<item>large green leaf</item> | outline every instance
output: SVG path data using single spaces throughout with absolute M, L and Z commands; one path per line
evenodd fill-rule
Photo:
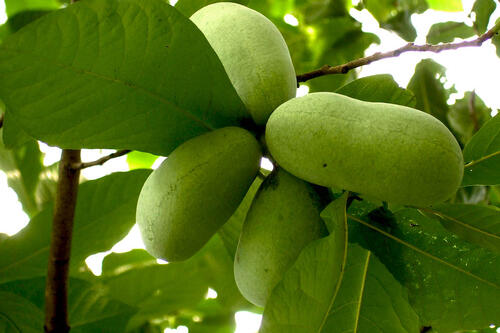
M 234 259 L 240 236 L 242 227 L 247 215 L 248 211 L 253 200 L 259 188 L 263 181 L 263 179 L 259 176 L 258 178 L 257 176 L 240 204 L 237 209 L 226 223 L 222 227 L 218 232 L 218 234 L 222 240 L 231 258 Z
M 214 3 L 220 2 L 224 2 L 224 0 L 179 0 L 175 5 L 175 6 L 181 13 L 187 17 L 189 17 L 197 11 L 203 7 L 207 6 Z M 239 3 L 245 5 L 250 1 L 248 0 L 233 0 L 235 1 L 230 1 L 232 2 Z
M 0 170 L 4 171 L 7 176 L 8 185 L 17 193 L 19 200 L 23 204 L 23 209 L 28 215 L 33 216 L 39 209 L 35 195 L 35 191 L 39 180 L 39 175 L 43 168 L 42 161 L 42 154 L 39 149 L 37 141 L 31 140 L 22 146 L 18 148 L 11 150 L 6 149 L 4 145 L 1 137 L 3 130 L 0 128 Z
M 432 115 L 445 124 L 447 124 L 447 120 L 448 106 L 447 102 L 449 93 L 445 89 L 441 80 L 444 76 L 446 68 L 430 59 L 425 59 L 416 65 L 414 76 L 413 76 L 408 84 L 407 89 L 413 92 L 417 101 L 416 108 Z
M 420 328 L 418 317 L 409 304 L 407 293 L 380 261 L 371 252 L 351 243 L 348 248 L 347 263 L 339 291 L 322 332 L 327 333 L 343 333 L 347 332 L 370 333 L 374 332 L 387 333 L 418 333 Z
M 440 11 L 449 11 L 451 12 L 462 11 L 463 9 L 461 0 L 427 0 L 427 1 L 429 5 L 430 9 L 432 9 Z
M 80 279 L 70 278 L 68 285 L 68 309 L 71 332 L 85 333 L 100 332 L 123 332 L 128 321 L 137 310 L 132 306 L 127 305 L 115 300 L 111 299 L 103 286 L 97 283 L 92 283 Z M 31 279 L 14 281 L 0 285 L 0 293 L 6 291 L 24 297 L 32 303 L 38 309 L 43 309 L 45 301 L 44 293 L 45 287 L 45 277 L 39 277 Z M 23 311 L 29 311 L 28 308 Z
M 38 333 L 43 331 L 43 319 L 44 317 L 43 312 L 32 303 L 26 299 L 18 295 L 8 292 L 0 291 L 0 332 L 11 333 Z
M 401 284 L 408 290 L 410 303 L 420 317 L 421 325 L 431 326 L 439 332 L 453 332 L 458 330 L 484 328 L 497 321 L 500 317 L 498 302 L 500 295 L 500 258 L 497 254 L 462 240 L 448 231 L 438 222 L 421 214 L 416 209 L 402 209 L 393 214 L 385 209 L 381 208 L 374 210 L 362 204 L 354 203 L 351 208 L 349 216 L 349 236 L 374 253 Z
M 134 317 L 128 325 L 129 329 L 135 328 L 143 324 L 150 319 L 161 318 L 169 314 L 194 306 L 202 299 L 208 289 L 203 272 L 193 260 L 181 263 L 173 263 L 162 265 L 157 264 L 140 266 L 127 270 L 120 274 L 109 276 L 102 276 L 102 282 L 106 287 L 112 297 L 125 303 L 139 308 L 139 312 Z
M 353 81 L 342 87 L 335 92 L 347 96 L 357 99 L 370 102 L 380 102 L 403 105 L 411 107 L 415 107 L 415 97 L 411 91 L 399 87 L 390 74 L 381 74 L 366 77 Z
M 487 29 L 491 14 L 496 10 L 496 4 L 494 0 L 476 0 L 473 6 L 472 10 L 475 14 L 474 26 L 479 34 L 484 33 Z
M 461 142 L 465 144 L 469 141 L 474 134 L 485 122 L 491 118 L 490 114 L 491 110 L 484 103 L 475 93 L 466 92 L 464 98 L 456 101 L 454 105 L 451 106 L 447 118 L 451 127 L 458 136 Z
M 13 16 L 18 13 L 26 11 L 45 10 L 53 10 L 58 8 L 62 5 L 56 0 L 5 0 L 6 13 L 9 18 Z
M 426 37 L 427 43 L 434 44 L 443 43 L 447 43 L 451 42 L 456 38 L 460 38 L 465 39 L 474 35 L 474 29 L 462 22 L 456 22 L 450 21 L 448 22 L 436 23 L 432 25 Z
M 321 215 L 327 225 L 330 235 L 324 238 L 314 241 L 303 249 L 293 266 L 286 272 L 283 278 L 274 289 L 267 302 L 262 321 L 261 333 L 298 332 L 321 332 L 325 324 L 329 312 L 336 298 L 344 271 L 347 253 L 346 205 L 348 193 L 333 202 L 323 211 Z
M 141 188 L 150 171 L 144 170 L 136 170 L 131 172 L 121 173 L 115 173 L 97 180 L 84 183 L 80 186 L 75 214 L 71 258 L 72 267 L 77 268 L 85 258 L 91 254 L 107 250 L 126 235 L 135 222 L 135 211 L 137 199 Z M 44 275 L 46 271 L 50 241 L 50 235 L 52 220 L 52 208 L 50 207 L 36 215 L 22 231 L 0 243 L 0 283 L 16 279 Z
M 467 144 L 464 149 L 464 160 L 466 164 L 464 168 L 464 176 L 462 186 L 475 185 L 493 185 L 500 184 L 500 115 L 497 115 L 484 124 L 482 128 L 477 132 Z
M 242 296 L 236 284 L 234 276 L 234 255 L 229 254 L 225 245 L 217 233 L 204 247 L 192 261 L 197 261 L 200 272 L 203 275 L 208 286 L 218 292 L 217 301 L 228 310 L 233 310 L 253 307 Z
M 430 213 L 435 215 L 447 229 L 455 233 L 468 241 L 500 253 L 500 209 L 493 206 L 484 206 L 461 204 L 442 204 L 429 208 L 422 209 L 425 212 Z
M 28 134 L 49 144 L 67 148 L 102 148 L 133 149 L 166 155 L 182 142 L 209 130 L 230 125 L 238 125 L 249 116 L 227 76 L 221 63 L 203 35 L 188 19 L 162 0 L 89 0 L 79 2 L 64 9 L 48 14 L 5 39 L 0 48 L 0 96 L 6 104 L 8 113 Z

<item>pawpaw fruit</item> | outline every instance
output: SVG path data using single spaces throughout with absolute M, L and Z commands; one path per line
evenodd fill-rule
M 259 169 L 261 155 L 260 144 L 250 132 L 238 127 L 225 127 L 188 140 L 174 150 L 162 164 L 148 177 L 140 193 L 137 206 L 136 219 L 147 251 L 154 256 L 169 261 L 179 261 L 187 259 L 197 252 L 232 215 L 242 200 L 253 181 Z
M 296 95 L 296 76 L 288 48 L 281 34 L 271 21 L 258 12 L 239 4 L 227 2 L 220 2 L 201 8 L 189 18 L 203 33 L 221 61 L 232 84 L 254 120 L 259 125 L 264 125 L 272 111 L 281 104 Z
M 319 197 L 311 185 L 281 169 L 267 177 L 259 189 L 249 210 L 243 226 L 235 257 L 234 270 L 235 280 L 242 295 L 251 302 L 259 306 L 264 306 L 275 285 L 282 279 L 284 274 L 293 264 L 303 248 L 312 241 L 327 234 L 327 230 L 320 216 L 322 205 Z
M 321 92 L 290 100 L 278 107 L 271 116 L 266 127 L 266 141 L 271 154 L 278 164 L 291 173 L 300 178 L 319 185 L 357 192 L 372 198 L 392 203 L 422 207 L 443 201 L 451 197 L 460 185 L 463 173 L 463 158 L 461 150 L 452 133 L 438 120 L 429 114 L 409 107 L 384 103 L 365 102 L 334 93 Z

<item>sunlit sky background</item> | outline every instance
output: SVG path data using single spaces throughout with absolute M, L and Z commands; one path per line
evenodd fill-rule
M 448 87 L 454 84 L 458 92 L 450 97 L 450 105 L 456 99 L 463 98 L 464 92 L 475 90 L 478 96 L 484 100 L 485 104 L 493 109 L 494 115 L 500 107 L 500 94 L 498 82 L 500 75 L 500 60 L 495 53 L 495 47 L 488 41 L 480 47 L 464 48 L 457 51 L 446 51 L 439 54 L 416 52 L 403 54 L 399 57 L 376 62 L 362 68 L 359 72 L 360 77 L 384 73 L 391 74 L 401 87 L 405 87 L 413 74 L 415 65 L 423 58 L 431 58 L 447 68 L 446 76 L 448 81 L 444 85 Z M 23 211 L 14 191 L 7 187 L 7 176 L 0 170 L 0 233 L 13 235 L 25 226 L 29 220 L 27 216 Z M 456 13 L 438 12 L 429 10 L 422 14 L 413 14 L 412 22 L 417 31 L 417 44 L 425 43 L 427 33 L 431 25 L 438 22 L 453 21 L 464 22 L 472 26 L 472 21 L 467 15 L 471 10 L 474 0 L 462 0 L 464 11 Z M 407 43 L 394 33 L 380 29 L 377 22 L 367 10 L 359 11 L 352 9 L 350 13 L 353 17 L 362 23 L 363 31 L 375 33 L 380 37 L 381 41 L 380 45 L 373 45 L 366 51 L 366 55 L 393 50 Z M 137 228 L 135 226 L 126 237 L 109 251 L 91 256 L 85 260 L 95 275 L 101 274 L 101 265 L 103 257 L 111 252 L 126 252 L 134 248 L 144 248 Z M 83 170 L 82 175 L 87 179 L 95 179 L 116 171 L 127 171 L 128 167 L 125 156 L 110 161 L 103 166 L 94 167 Z M 260 322 L 260 316 L 247 312 L 240 312 L 236 314 L 237 327 L 236 333 L 252 333 L 257 332 Z M 40 143 L 40 148 L 45 154 L 44 165 L 54 164 L 60 157 L 60 150 Z M 108 154 L 113 150 L 82 150 L 82 161 L 91 161 Z M 0 25 L 6 21 L 5 6 L 4 1 L 0 0 Z M 285 22 L 291 25 L 300 25 L 296 18 L 288 14 L 284 18 Z M 489 29 L 500 15 L 499 5 L 490 19 Z M 188 333 L 187 327 L 179 327 L 175 329 L 168 329 L 164 332 Z M 304 95 L 308 90 L 306 86 L 301 86 L 298 90 L 298 95 Z M 164 158 L 158 158 L 153 167 L 158 167 Z M 216 297 L 215 291 L 209 291 L 206 297 Z M 269 168 L 269 164 L 264 161 L 263 167 Z M 170 0 L 171 5 L 178 2 Z M 352 0 L 355 5 L 359 0 Z M 500 333 L 500 327 L 496 331 Z

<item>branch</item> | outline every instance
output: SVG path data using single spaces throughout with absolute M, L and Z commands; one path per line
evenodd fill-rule
M 120 150 L 91 162 L 87 162 L 85 163 L 81 162 L 73 164 L 72 167 L 79 170 L 94 166 L 101 165 L 102 165 L 106 162 L 114 158 L 116 158 L 127 154 L 132 151 L 130 150 Z
M 44 328 L 46 333 L 65 333 L 69 331 L 67 304 L 69 265 L 74 215 L 77 197 L 80 170 L 72 167 L 75 163 L 80 163 L 80 150 L 63 150 L 59 166 L 59 178 L 54 207 L 54 212 L 48 268 L 45 293 L 45 323 Z
M 407 52 L 431 52 L 438 53 L 445 50 L 453 50 L 465 47 L 474 47 L 481 46 L 486 41 L 490 39 L 500 31 L 500 21 L 488 31 L 476 39 L 472 40 L 455 43 L 447 43 L 436 45 L 429 44 L 417 45 L 410 43 L 395 50 L 383 53 L 379 52 L 367 57 L 361 58 L 336 66 L 325 65 L 319 69 L 306 73 L 297 76 L 297 82 L 305 82 L 311 79 L 332 74 L 346 74 L 352 69 L 366 65 L 379 60 L 395 57 Z

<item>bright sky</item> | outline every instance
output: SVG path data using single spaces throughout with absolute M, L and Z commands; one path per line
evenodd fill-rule
M 364 67 L 360 72 L 361 77 L 375 74 L 386 73 L 392 74 L 395 79 L 402 87 L 406 86 L 412 75 L 415 66 L 421 59 L 429 57 L 446 66 L 448 81 L 456 86 L 458 93 L 451 98 L 461 98 L 465 91 L 475 90 L 487 105 L 496 109 L 500 109 L 500 95 L 498 91 L 498 85 L 493 82 L 500 77 L 500 62 L 495 53 L 495 48 L 487 41 L 481 48 L 470 48 L 436 54 L 432 53 L 410 53 L 404 54 L 397 58 L 379 61 Z M 0 171 L 0 232 L 12 235 L 19 231 L 28 223 L 28 218 L 22 210 L 16 194 L 7 185 L 7 176 Z M 358 11 L 353 9 L 350 14 L 363 24 L 363 31 L 376 33 L 381 39 L 381 44 L 372 46 L 367 51 L 365 55 L 392 50 L 407 43 L 395 34 L 379 28 L 378 23 L 366 10 Z M 425 37 L 432 23 L 448 21 L 462 21 L 471 24 L 470 20 L 465 13 L 469 13 L 474 0 L 463 0 L 464 12 L 458 13 L 449 13 L 430 11 L 420 15 L 413 15 L 412 20 L 418 35 L 416 43 L 425 43 Z M 126 252 L 134 248 L 144 248 L 137 227 L 134 227 L 126 237 L 109 251 L 91 256 L 87 259 L 87 263 L 95 274 L 100 275 L 102 259 L 110 252 Z M 104 166 L 99 166 L 83 170 L 83 176 L 88 179 L 95 179 L 112 172 L 129 170 L 125 156 L 107 162 Z M 236 314 L 237 328 L 236 333 L 256 333 L 262 316 L 248 312 L 239 312 Z M 44 164 L 49 165 L 57 161 L 60 156 L 60 150 L 41 143 L 40 148 L 46 154 Z M 92 161 L 113 151 L 107 150 L 82 150 L 82 161 Z M 288 24 L 295 25 L 301 24 L 293 15 L 288 14 L 283 18 Z M 0 0 L 0 25 L 6 20 L 4 1 Z M 187 327 L 179 327 L 175 330 L 165 330 L 170 333 L 187 333 Z M 500 8 L 497 8 L 490 21 L 490 27 L 500 15 Z M 307 93 L 307 87 L 303 86 L 298 89 L 298 95 L 303 95 Z M 209 291 L 206 297 L 216 297 L 215 291 Z M 264 160 L 262 166 L 269 168 L 270 162 Z M 154 168 L 160 165 L 162 159 L 156 161 Z

